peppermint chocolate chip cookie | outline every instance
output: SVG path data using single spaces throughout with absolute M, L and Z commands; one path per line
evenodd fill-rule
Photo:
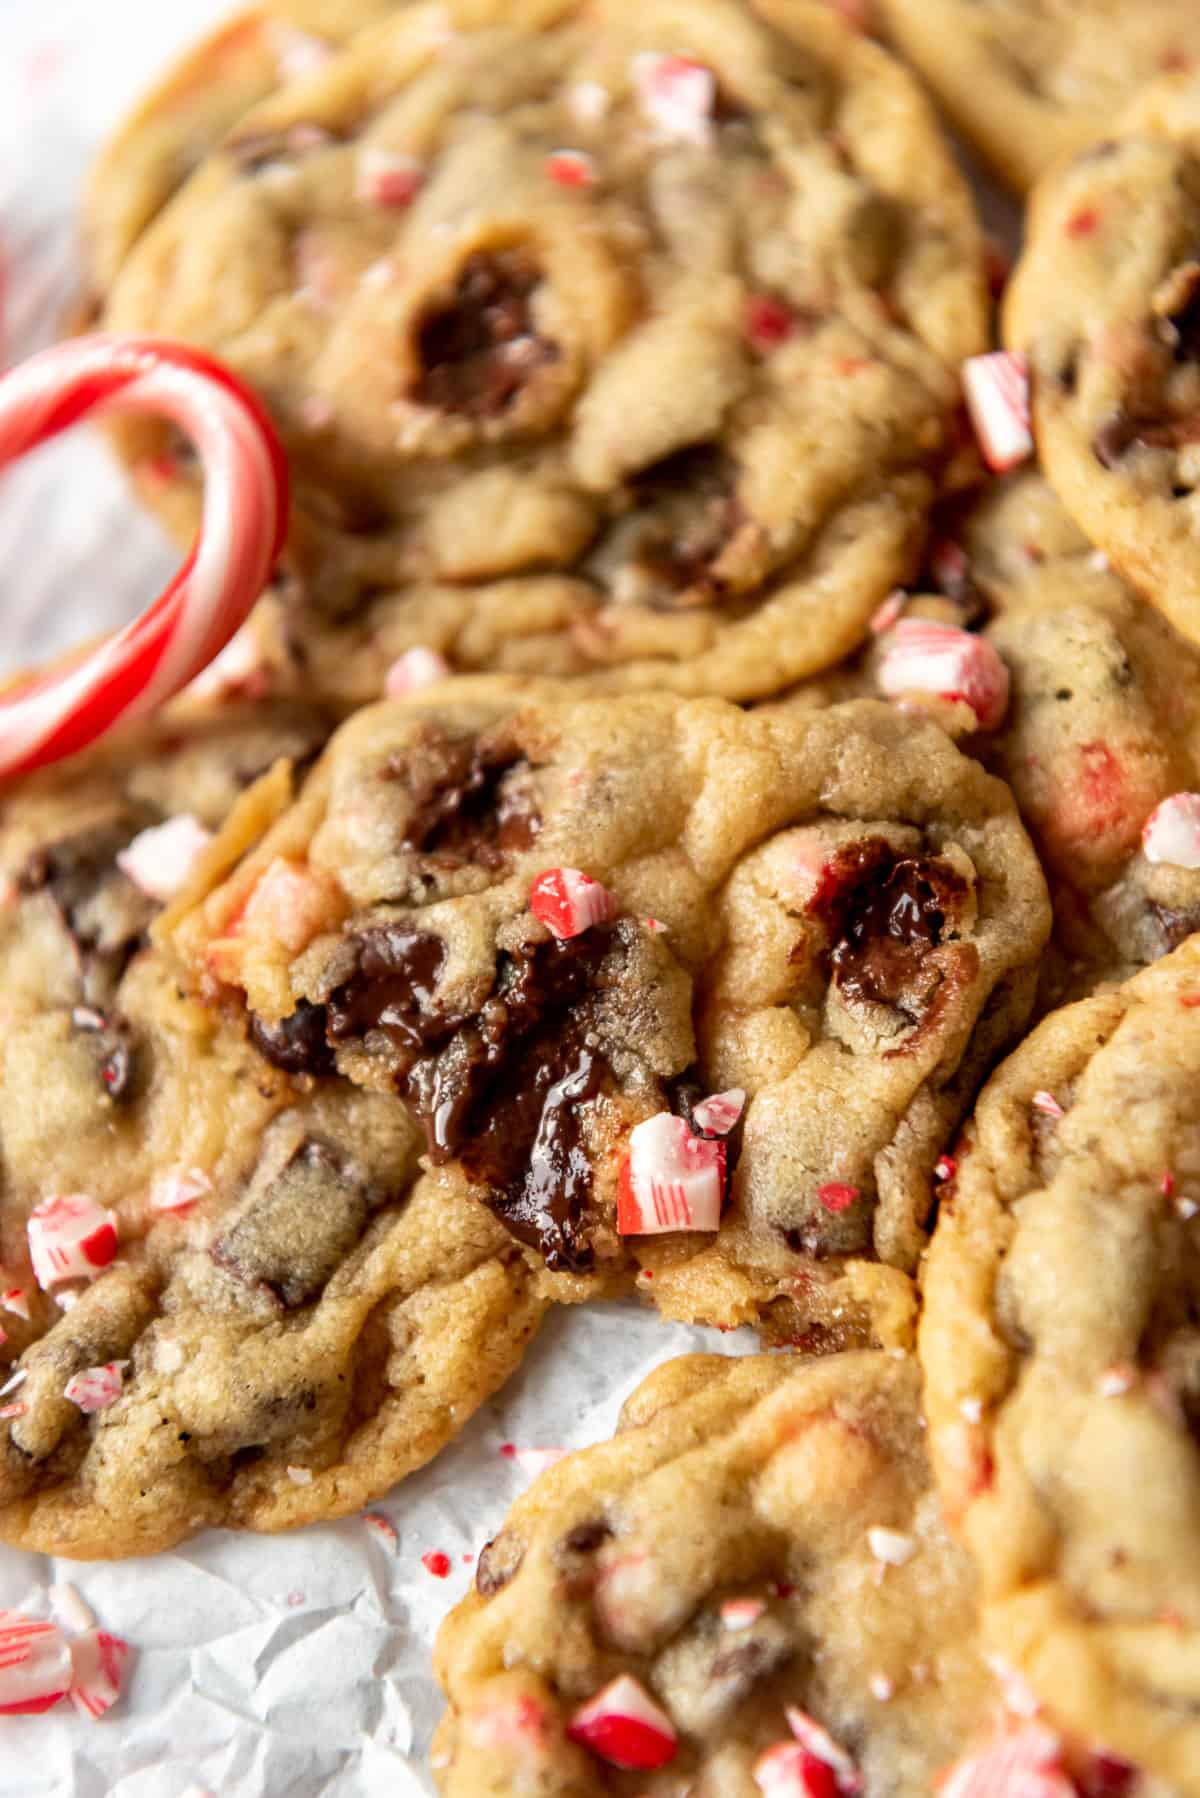
M 986 1631 L 997 1649 L 1058 1716 L 1190 1795 L 1200 1790 L 1200 1563 L 1200 1437 L 1197 1432 L 1197 1175 L 1200 1165 L 1195 1099 L 1200 1069 L 1200 939 L 1195 937 L 1119 989 L 1081 1002 L 1049 1017 L 992 1079 L 956 1153 L 957 1178 L 945 1192 L 928 1264 L 921 1343 L 931 1453 L 945 1502 L 982 1570 Z
M 0 1388 L 0 1537 L 25 1547 L 92 1559 L 163 1549 L 205 1524 L 277 1529 L 353 1510 L 429 1459 L 516 1365 L 543 1309 L 512 1240 L 482 1209 L 417 1178 L 418 1133 L 397 1100 L 330 1078 L 318 1084 L 261 1052 L 240 1026 L 187 997 L 146 936 L 163 904 L 219 848 L 208 839 L 227 801 L 234 808 L 225 843 L 288 793 L 289 773 L 314 747 L 312 721 L 259 705 L 250 715 L 166 713 L 161 721 L 68 766 L 30 778 L 0 799 L 0 859 L 10 882 L 0 924 L 4 1027 L 0 1056 Z
M 932 494 L 956 445 L 957 365 L 986 341 L 986 294 L 972 205 L 916 85 L 881 49 L 811 0 L 606 0 L 602 6 L 463 0 L 400 9 L 310 80 L 283 89 L 242 120 L 127 259 L 104 315 L 108 326 L 178 335 L 214 350 L 263 394 L 287 442 L 297 496 L 286 583 L 260 618 L 276 654 L 306 688 L 351 704 L 378 697 L 394 659 L 416 645 L 438 652 L 453 668 L 590 675 L 607 685 L 755 697 L 835 662 L 859 643 L 877 602 L 914 567 Z M 124 436 L 152 500 L 190 531 L 197 485 L 157 425 L 135 425 Z
M 929 83 L 959 129 L 1010 187 L 1026 191 L 1055 160 L 1079 151 L 1106 134 L 1114 114 L 1140 85 L 1169 70 L 1189 67 L 1195 56 L 1189 11 L 1174 0 L 1148 0 L 1133 8 L 1114 0 L 880 0 L 884 19 L 894 41 Z
M 475 1588 L 442 1625 L 434 1663 L 451 1705 L 433 1745 L 434 1772 L 448 1798 L 497 1798 L 525 1790 L 553 1798 L 616 1794 L 748 1798 L 772 1791 L 919 1798 L 987 1720 L 996 1698 L 976 1642 L 973 1572 L 944 1529 L 924 1458 L 915 1367 L 876 1352 L 824 1359 L 690 1357 L 659 1368 L 627 1402 L 616 1438 L 568 1457 L 538 1479 L 479 1558 Z
M 1200 273 L 1195 251 L 1200 212 L 1200 116 L 1187 125 L 1189 107 L 1182 101 L 1134 113 L 1127 129 L 1048 175 L 1033 198 L 1025 251 L 1005 300 L 1005 334 L 1010 347 L 1029 357 L 1035 432 L 1047 476 L 1088 538 L 1108 555 L 1115 567 L 1194 641 L 1200 633 L 1200 559 L 1195 462 L 1200 413 L 1200 361 L 1196 323 Z
M 105 295 L 130 249 L 176 191 L 244 113 L 282 83 L 317 70 L 336 44 L 345 43 L 357 30 L 385 14 L 398 0 L 274 0 L 241 12 L 187 52 L 143 98 L 105 146 L 93 166 L 84 203 L 82 220 L 87 280 L 93 305 Z
M 297 801 L 232 876 L 178 921 L 170 938 L 194 991 L 241 1007 L 263 1052 L 322 1077 L 331 1064 L 363 1088 L 402 1095 L 425 1129 L 428 1157 L 448 1192 L 474 1193 L 544 1269 L 543 1290 L 565 1299 L 631 1282 L 671 1316 L 730 1324 L 754 1320 L 771 1335 L 837 1344 L 908 1327 L 911 1271 L 923 1242 L 935 1160 L 987 1068 L 1024 1024 L 1049 919 L 1043 880 L 1007 792 L 933 728 L 869 703 L 808 714 L 657 696 L 588 700 L 560 687 L 526 694 L 481 678 L 367 709 L 343 727 Z

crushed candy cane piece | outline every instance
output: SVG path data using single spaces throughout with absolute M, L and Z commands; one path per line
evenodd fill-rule
M 958 1407 L 959 1413 L 967 1423 L 977 1424 L 982 1421 L 983 1401 L 979 1396 L 970 1395 L 960 1400 Z
M 286 1474 L 290 1482 L 298 1486 L 307 1486 L 313 1483 L 313 1475 L 312 1470 L 306 1467 L 295 1465 L 287 1465 Z
M 622 1164 L 619 1186 L 617 1228 L 621 1235 L 656 1234 L 676 1230 L 716 1230 L 719 1226 L 725 1183 L 726 1151 L 724 1141 L 695 1136 L 685 1120 L 663 1111 L 637 1125 L 630 1135 L 629 1152 Z
M 450 664 L 439 652 L 425 646 L 416 646 L 402 653 L 389 667 L 384 678 L 384 692 L 387 697 L 396 697 L 437 684 L 452 673 Z
M 876 1560 L 887 1565 L 898 1567 L 905 1565 L 916 1553 L 917 1545 L 912 1537 L 882 1526 L 870 1526 L 867 1531 L 867 1538 L 870 1551 Z
M 451 1571 L 451 1565 L 450 1558 L 444 1552 L 430 1550 L 422 1554 L 421 1561 L 427 1572 L 437 1578 L 442 1579 L 448 1577 Z
M 869 1677 L 868 1684 L 873 1696 L 881 1703 L 889 1702 L 895 1694 L 895 1683 L 890 1677 L 880 1672 L 874 1672 Z
M 511 1444 L 506 1444 L 502 1450 L 512 1460 L 532 1479 L 556 1464 L 564 1458 L 568 1451 L 563 1448 L 519 1448 Z
M 130 1651 L 127 1641 L 93 1627 L 69 1644 L 72 1677 L 68 1697 L 80 1716 L 96 1719 L 109 1710 L 120 1697 L 123 1670 Z
M 846 1794 L 848 1798 L 862 1790 L 862 1780 L 851 1756 L 813 1717 L 793 1705 L 784 1708 L 788 1725 L 796 1741 L 811 1754 L 824 1761 L 832 1768 L 837 1778 L 839 1793 Z
M 1096 1378 L 1095 1386 L 1098 1394 L 1105 1397 L 1116 1397 L 1125 1395 L 1135 1387 L 1139 1379 L 1139 1371 L 1133 1363 L 1117 1363 L 1103 1370 Z
M 904 590 L 899 588 L 894 590 L 881 604 L 872 615 L 868 625 L 873 635 L 882 635 L 891 630 L 897 623 L 909 601 L 909 594 Z
M 188 883 L 199 860 L 212 841 L 212 833 L 192 815 L 184 813 L 172 817 L 139 833 L 116 857 L 118 867 L 144 894 L 160 903 L 167 903 Z
M 881 691 L 890 698 L 918 692 L 949 700 L 962 700 L 971 708 L 981 729 L 992 730 L 1002 721 L 1009 701 L 1010 678 L 1007 667 L 992 644 L 974 633 L 924 619 L 902 619 L 896 626 L 880 664 L 878 678 Z
M 396 1528 L 386 1516 L 379 1512 L 370 1511 L 362 1513 L 362 1522 L 393 1549 L 397 1546 L 399 1538 Z
M 18 1389 L 28 1378 L 28 1369 L 18 1368 L 10 1377 L 0 1389 L 0 1397 L 7 1396 L 13 1391 Z
M 180 1213 L 191 1209 L 200 1199 L 213 1190 L 212 1182 L 202 1169 L 194 1168 L 172 1170 L 155 1178 L 152 1184 L 149 1201 L 150 1210 L 157 1213 Z
M 1142 831 L 1142 849 L 1147 860 L 1156 864 L 1164 863 L 1187 869 L 1200 868 L 1200 793 L 1181 792 L 1164 799 L 1151 813 Z
M 537 877 L 531 890 L 530 911 L 559 941 L 574 938 L 596 924 L 610 920 L 616 915 L 616 905 L 612 896 L 602 884 L 580 870 L 569 868 L 548 869 Z
M 1074 1787 L 1062 1772 L 1061 1746 L 1056 1736 L 1040 1725 L 1034 1724 L 1003 1734 L 982 1749 L 964 1756 L 944 1775 L 938 1789 L 938 1798 L 1074 1798 Z
M 957 1164 L 954 1158 L 948 1155 L 941 1155 L 935 1165 L 934 1170 L 935 1178 L 940 1182 L 946 1182 L 954 1179 L 957 1174 Z
M 619 1675 L 573 1714 L 567 1732 L 570 1738 L 613 1766 L 628 1770 L 649 1771 L 666 1765 L 676 1756 L 678 1737 L 668 1716 L 633 1675 Z
M 716 80 L 711 70 L 690 58 L 679 55 L 644 52 L 633 57 L 632 72 L 633 85 L 643 111 L 665 138 L 706 147 L 712 140 L 712 119 L 716 98 Z
M 595 184 L 596 178 L 596 166 L 592 157 L 583 151 L 572 149 L 559 149 L 550 153 L 545 160 L 545 171 L 550 180 L 561 186 L 571 188 L 584 188 Z
M 330 877 L 306 864 L 283 857 L 275 857 L 255 883 L 232 929 L 235 935 L 263 935 L 276 941 L 292 955 L 299 954 L 328 923 L 330 902 L 337 891 Z
M 0 1296 L 0 1308 L 27 1321 L 31 1319 L 31 1313 L 28 1295 L 23 1289 L 16 1287 L 5 1290 Z
M 25 1402 L 14 1402 L 0 1407 L 0 1419 L 7 1420 L 19 1419 L 27 1414 L 29 1407 Z
M 359 152 L 355 182 L 355 197 L 363 203 L 383 208 L 402 208 L 410 205 L 425 183 L 427 172 L 425 164 L 413 156 L 388 150 L 378 145 L 367 145 Z
M 860 1195 L 859 1188 L 844 1182 L 827 1182 L 817 1189 L 816 1197 L 822 1208 L 833 1214 L 840 1213 L 853 1205 Z
M 960 543 L 951 537 L 942 536 L 935 539 L 928 552 L 929 569 L 938 592 L 953 599 L 962 593 L 969 579 L 969 562 L 966 552 Z
M 568 105 L 573 117 L 584 123 L 596 123 L 606 118 L 611 106 L 611 96 L 609 90 L 596 81 L 582 81 L 572 87 L 568 96 Z
M 120 1366 L 114 1362 L 82 1370 L 71 1377 L 63 1389 L 63 1397 L 76 1405 L 84 1414 L 93 1414 L 108 1408 L 120 1398 L 123 1390 L 123 1374 Z
M 1023 354 L 1000 351 L 971 357 L 963 364 L 962 383 L 968 412 L 986 463 L 993 473 L 1007 472 L 1028 458 L 1033 453 L 1028 368 Z
M 118 1244 L 116 1217 L 83 1193 L 51 1197 L 35 1207 L 28 1220 L 27 1235 L 30 1255 L 38 1285 L 45 1291 L 66 1280 L 93 1277 L 114 1259 Z
M 839 1787 L 834 1769 L 824 1760 L 793 1741 L 776 1744 L 763 1752 L 753 1766 L 753 1777 L 759 1789 L 768 1798 L 838 1798 Z
M 56 1624 L 27 1616 L 12 1610 L 0 1610 L 0 1715 L 38 1714 L 49 1709 L 65 1697 L 70 1687 L 72 1674 L 70 1650 L 66 1638 Z
M 711 1135 L 727 1135 L 737 1123 L 744 1109 L 746 1096 L 744 1088 L 733 1088 L 707 1098 L 692 1107 L 691 1120 L 694 1128 Z
M 50 1600 L 57 1621 L 79 1634 L 96 1627 L 96 1618 L 75 1587 L 69 1583 L 53 1584 L 49 1589 Z
M 795 317 L 792 311 L 784 302 L 769 294 L 751 294 L 746 303 L 744 325 L 746 339 L 755 351 L 765 353 L 787 341 L 792 335 L 795 325 Z
M 1043 1089 L 1034 1093 L 1030 1101 L 1031 1107 L 1041 1113 L 1057 1120 L 1065 1117 L 1065 1110 L 1053 1094 Z
M 765 1600 L 754 1598 L 728 1600 L 722 1603 L 719 1614 L 722 1627 L 731 1630 L 739 1630 L 752 1626 L 765 1612 L 767 1607 Z
M 7 1343 L 8 1339 L 7 1331 L 0 1325 L 0 1345 Z

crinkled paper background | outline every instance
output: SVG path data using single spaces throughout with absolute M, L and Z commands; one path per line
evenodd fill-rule
M 428 1668 L 439 1619 L 469 1585 L 471 1560 L 527 1479 L 499 1446 L 575 1446 L 608 1434 L 624 1397 L 654 1363 L 688 1349 L 746 1347 L 730 1338 L 668 1326 L 634 1307 L 610 1308 L 552 1318 L 517 1379 L 434 1464 L 379 1504 L 399 1533 L 395 1551 L 358 1519 L 288 1537 L 258 1539 L 211 1533 L 160 1560 L 71 1566 L 0 1548 L 0 1605 L 45 1612 L 50 1583 L 72 1580 L 105 1627 L 130 1639 L 136 1651 L 126 1697 L 103 1721 L 87 1723 L 62 1706 L 40 1719 L 0 1718 L 1 1798 L 182 1798 L 191 1786 L 224 1798 L 422 1798 L 433 1789 L 425 1766 L 429 1739 L 442 1705 Z M 50 341 L 73 291 L 75 197 L 94 148 L 138 91 L 173 52 L 228 10 L 217 0 L 0 0 L 0 250 L 5 271 L 3 358 L 13 360 Z M 43 450 L 0 480 L 0 666 L 12 670 L 131 616 L 162 584 L 173 558 L 156 528 L 131 506 L 101 444 L 83 430 Z M 449 1555 L 453 1571 L 442 1581 L 426 1572 L 420 1557 L 431 1548 Z

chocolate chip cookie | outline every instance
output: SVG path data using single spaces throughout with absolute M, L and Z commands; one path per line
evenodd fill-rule
M 1090 540 L 1108 555 L 1115 567 L 1194 641 L 1200 633 L 1195 477 L 1196 442 L 1200 432 L 1200 264 L 1194 255 L 1200 204 L 1200 116 L 1187 130 L 1188 107 L 1182 104 L 1134 114 L 1135 128 L 1098 145 L 1047 176 L 1032 201 L 1025 251 L 1006 296 L 1005 335 L 1010 347 L 1028 355 L 1034 424 L 1047 477 Z
M 0 863 L 8 879 L 0 926 L 4 1032 L 0 1050 L 0 1537 L 22 1546 L 89 1559 L 165 1548 L 206 1524 L 277 1529 L 354 1510 L 434 1455 L 518 1362 L 543 1308 L 509 1235 L 480 1207 L 417 1178 L 418 1133 L 398 1101 L 330 1077 L 317 1083 L 276 1050 L 266 1057 L 241 1024 L 189 998 L 147 938 L 174 893 L 289 792 L 290 776 L 323 738 L 324 725 L 287 707 L 194 713 L 180 707 L 91 756 L 29 778 L 0 797 Z M 232 804 L 223 839 L 209 834 Z
M 562 1798 L 618 1793 L 674 1798 L 686 1792 L 745 1798 L 776 1790 L 918 1798 L 988 1719 L 996 1694 L 976 1641 L 973 1571 L 944 1528 L 925 1462 L 915 1366 L 875 1352 L 824 1358 L 691 1356 L 659 1368 L 627 1402 L 616 1438 L 568 1457 L 538 1479 L 479 1558 L 475 1588 L 442 1625 L 434 1665 L 451 1704 L 433 1745 L 434 1774 L 449 1798 L 499 1798 L 521 1790 Z
M 908 1328 L 911 1271 L 924 1240 L 934 1163 L 984 1072 L 1025 1023 L 1049 918 L 1044 883 L 1007 791 L 933 727 L 870 702 L 809 713 L 653 696 L 593 700 L 550 687 L 522 698 L 492 680 L 460 681 L 362 711 L 340 731 L 299 798 L 231 877 L 179 919 L 170 936 L 194 991 L 242 1007 L 261 1048 L 322 1078 L 331 1065 L 365 1089 L 402 1094 L 425 1129 L 428 1160 L 447 1192 L 473 1193 L 530 1252 L 546 1292 L 567 1299 L 630 1285 L 677 1319 L 757 1323 L 772 1337 L 837 1345 Z
M 994 1646 L 1058 1715 L 1188 1795 L 1200 1791 L 1200 1575 L 1195 1550 L 1200 1499 L 1200 1438 L 1197 1431 L 1197 1296 L 1200 1291 L 1195 1185 L 1200 1164 L 1195 1098 L 1200 1070 L 1200 939 L 1195 937 L 1121 988 L 1083 1001 L 1048 1018 L 993 1078 L 964 1134 L 930 1251 L 920 1341 L 932 1459 L 948 1511 L 980 1564 L 987 1631 Z
M 1188 67 L 1196 60 L 1190 15 L 1176 0 L 1151 0 L 1132 8 L 1116 0 L 880 0 L 883 19 L 896 44 L 927 80 L 961 132 L 1008 185 L 1025 192 L 1056 159 L 1077 152 L 1106 134 L 1114 114 L 1141 84 L 1168 70 Z
M 83 236 L 87 281 L 93 305 L 106 294 L 129 250 L 179 187 L 244 114 L 282 82 L 303 77 L 319 68 L 333 45 L 345 43 L 355 31 L 388 12 L 399 0 L 273 0 L 240 12 L 180 58 L 139 103 L 102 150 L 92 168 L 83 205 Z
M 811 0 L 605 0 L 604 6 L 460 0 L 399 10 L 309 81 L 283 89 L 241 121 L 126 260 L 104 317 L 110 328 L 162 331 L 207 345 L 254 385 L 270 406 L 290 453 L 296 497 L 287 580 L 259 618 L 274 653 L 303 685 L 351 705 L 380 696 L 388 666 L 414 645 L 437 651 L 456 669 L 591 675 L 605 685 L 755 697 L 835 662 L 859 643 L 878 600 L 912 571 L 931 498 L 957 443 L 958 363 L 986 343 L 986 290 L 972 205 L 916 84 L 877 46 Z M 196 474 L 156 424 L 121 424 L 149 498 L 189 532 L 195 519 Z

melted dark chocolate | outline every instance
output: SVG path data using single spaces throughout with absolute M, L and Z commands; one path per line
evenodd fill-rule
M 947 862 L 930 856 L 895 860 L 885 873 L 880 865 L 855 889 L 846 910 L 841 935 L 830 953 L 835 981 L 846 998 L 851 1000 L 888 1005 L 917 1023 L 929 999 L 928 953 L 941 945 L 947 928 L 959 912 L 967 892 L 966 882 Z
M 729 457 L 712 445 L 687 447 L 640 473 L 633 486 L 637 503 L 651 511 L 657 507 L 667 507 L 679 516 L 658 530 L 651 522 L 638 546 L 637 559 L 655 586 L 669 596 L 658 602 L 659 609 L 670 609 L 684 597 L 687 603 L 719 599 L 725 588 L 714 572 L 715 564 L 748 516 L 734 493 L 735 472 Z M 687 510 L 680 513 L 680 498 L 687 498 Z
M 464 262 L 452 300 L 425 315 L 418 328 L 418 349 L 422 370 L 412 394 L 421 405 L 477 419 L 495 419 L 508 410 L 538 370 L 559 359 L 558 345 L 537 335 L 530 302 L 543 277 L 535 262 L 520 250 L 495 253 L 477 252 Z
M 327 1036 L 334 1044 L 381 1028 L 400 1051 L 416 1056 L 452 1031 L 457 1020 L 448 1019 L 435 1004 L 434 994 L 447 952 L 442 938 L 399 924 L 382 924 L 361 933 L 357 939 L 357 972 L 331 996 L 327 1009 Z
M 422 743 L 419 756 L 398 756 L 387 769 L 388 777 L 405 781 L 412 790 L 414 809 L 403 840 L 403 848 L 449 865 L 474 863 L 491 870 L 502 867 L 509 856 L 527 850 L 539 834 L 541 819 L 524 784 L 530 765 L 512 745 L 495 739 L 475 738 Z
M 269 1024 L 252 1012 L 250 1019 L 250 1037 L 259 1052 L 273 1065 L 291 1074 L 330 1075 L 336 1070 L 335 1057 L 326 1039 L 327 1008 L 301 1000 L 293 1013 L 276 1023 Z

